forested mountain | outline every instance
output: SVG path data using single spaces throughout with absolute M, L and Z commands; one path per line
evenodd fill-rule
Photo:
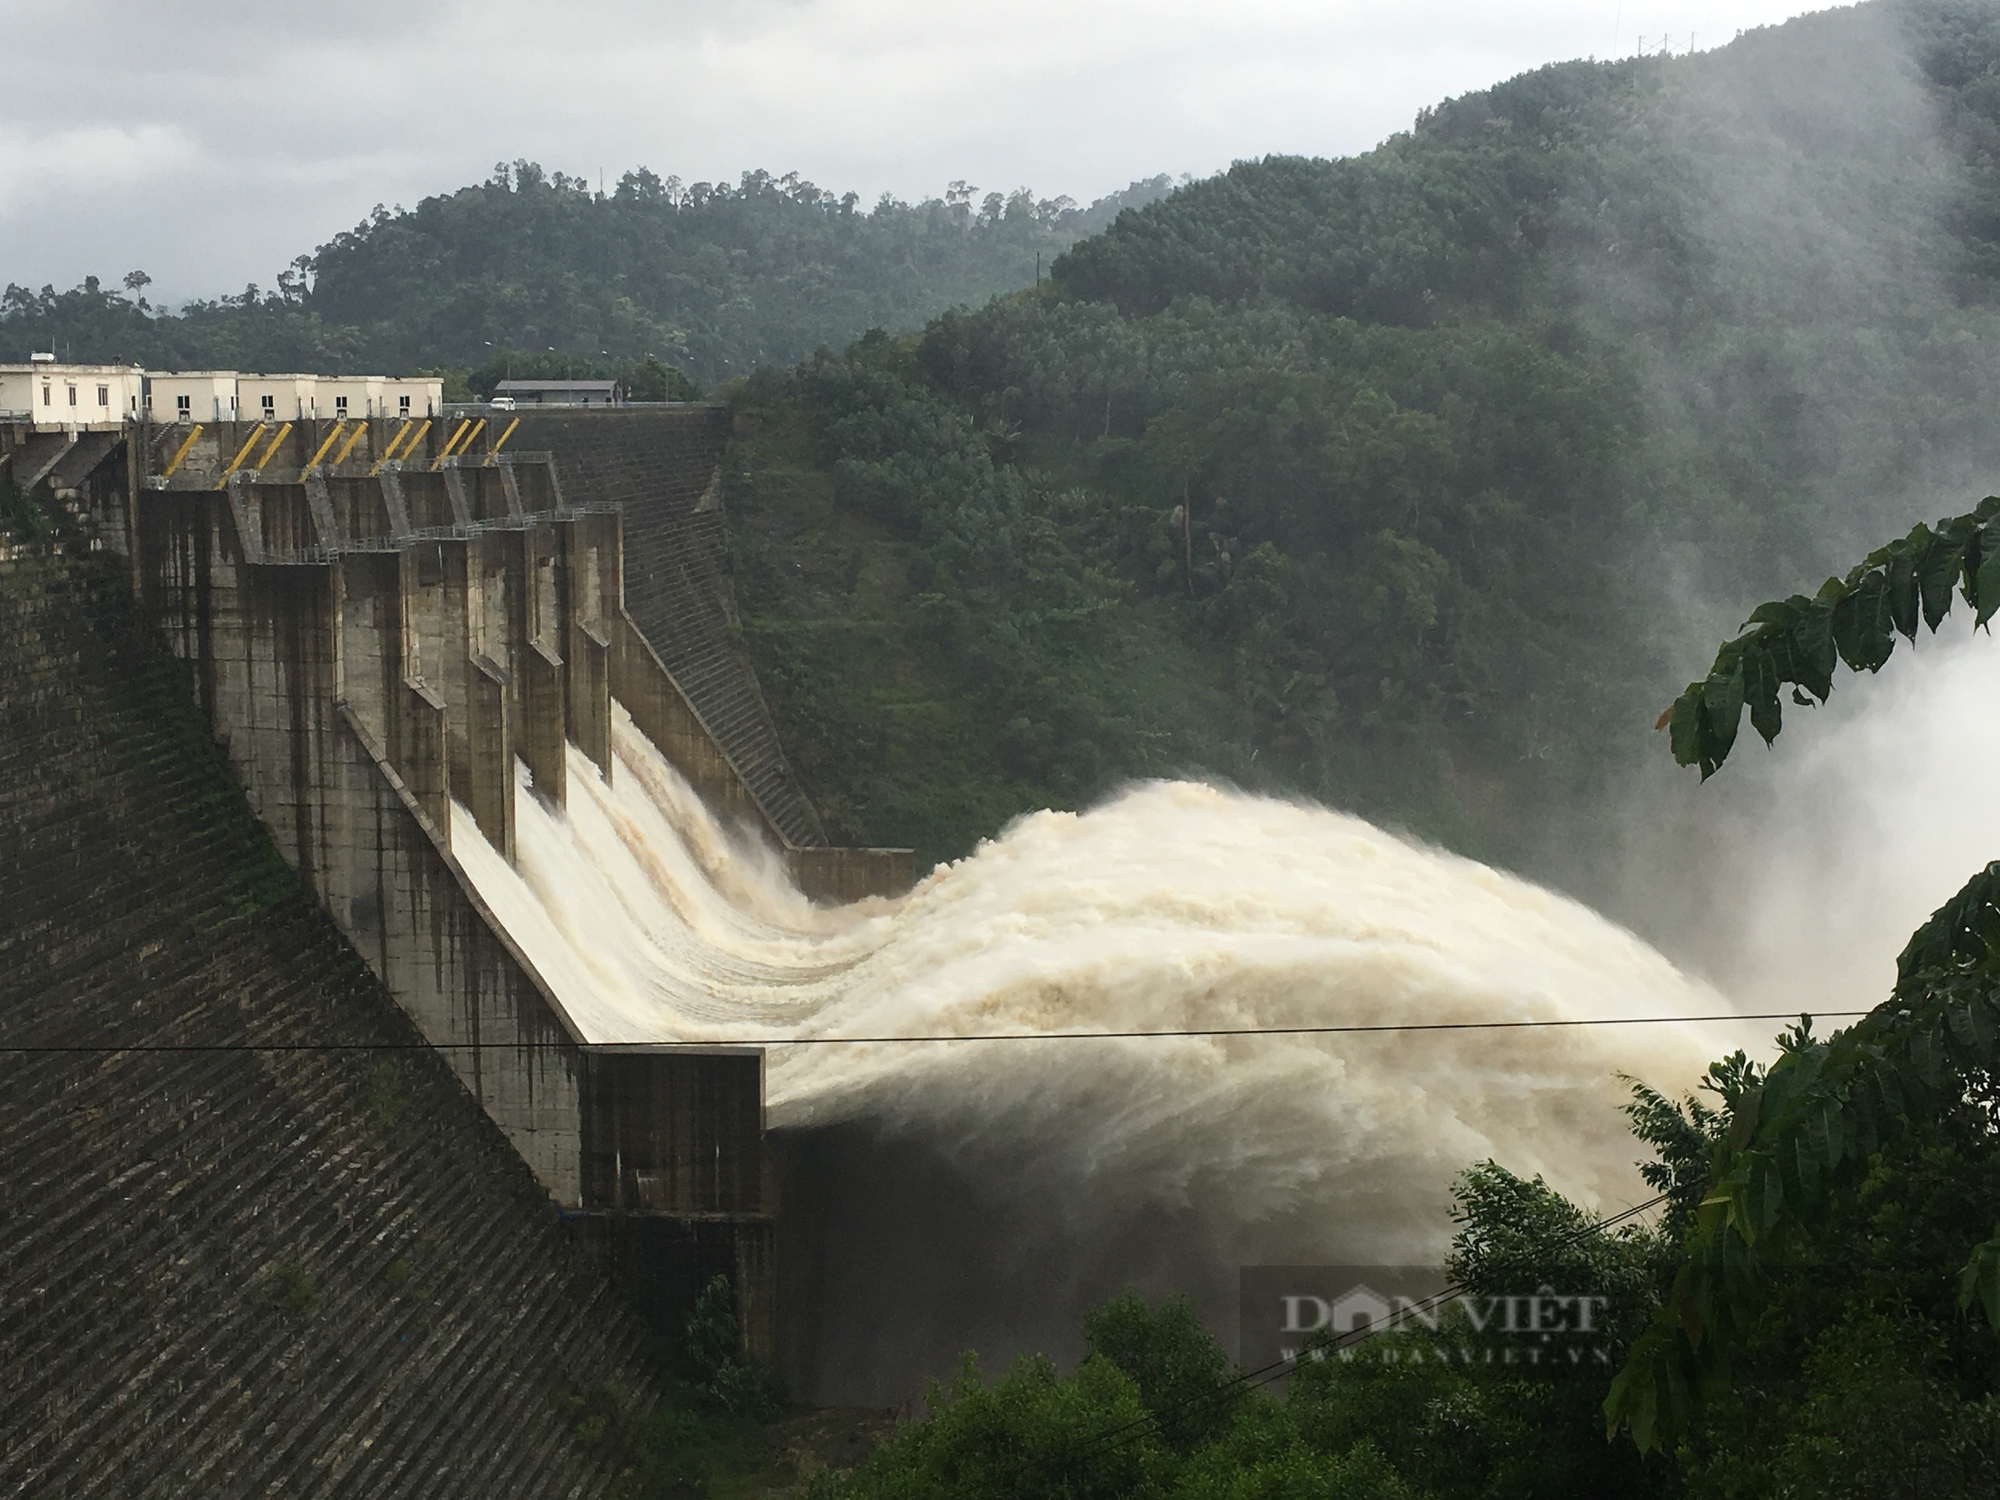
M 869 208 L 793 179 L 754 173 L 726 188 L 630 173 L 609 194 L 520 162 L 482 184 L 369 218 L 261 290 L 160 315 L 134 286 L 5 294 L 0 347 L 193 366 L 442 368 L 464 390 L 513 374 L 617 370 L 655 398 L 717 388 L 744 413 L 730 490 L 745 632 L 802 771 L 839 837 L 956 853 L 1025 807 L 1083 802 L 1127 776 L 1196 770 L 1323 797 L 1530 868 L 1540 831 L 1611 787 L 1686 668 L 1747 599 L 1797 587 L 1899 523 L 1999 485 L 2000 321 L 2000 34 L 1991 0 L 1878 0 L 1746 34 L 1711 54 L 1558 64 L 1438 105 L 1371 153 L 1336 161 L 1271 156 L 1174 191 L 1160 178 L 1090 208 L 955 189 L 940 201 Z
M 953 852 L 1023 807 L 1085 800 L 1123 776 L 1199 768 L 1360 807 L 1476 852 L 1532 865 L 1540 829 L 1608 788 L 1711 636 L 1736 624 L 1745 600 L 1803 587 L 1880 534 L 1992 487 L 2000 465 L 1996 233 L 2000 235 L 2000 6 L 1963 0 L 1884 0 L 1751 33 L 1711 54 L 1551 66 L 1423 112 L 1411 129 L 1357 159 L 1251 161 L 1131 212 L 1067 252 L 1047 283 L 734 389 L 757 434 L 739 444 L 733 502 L 748 635 L 797 759 L 841 836 Z
M 21 359 L 34 347 L 81 359 L 131 359 L 158 368 L 472 370 L 490 364 L 526 375 L 658 363 L 704 386 L 764 363 L 792 365 L 822 346 L 841 347 L 871 327 L 910 331 L 950 307 L 1033 284 L 1041 266 L 1082 235 L 1104 228 L 1120 210 L 1164 195 L 1170 180 L 1156 176 L 1081 209 L 1068 198 L 1038 199 L 1029 191 L 985 194 L 958 182 L 941 197 L 912 205 L 885 197 L 870 209 L 796 177 L 749 171 L 735 187 L 631 171 L 608 193 L 526 161 L 497 165 L 490 180 L 392 212 L 384 208 L 280 273 L 276 290 L 257 289 L 165 313 L 144 303 L 144 275 L 127 276 L 123 295 L 93 279 L 66 293 L 9 286 L 0 302 L 0 356 Z
M 1020 807 L 1086 799 L 1117 776 L 1198 766 L 1331 798 L 1509 861 L 1548 859 L 1547 831 L 1615 813 L 1625 763 L 1642 752 L 1715 767 L 1744 713 L 1769 737 L 1780 704 L 1824 700 L 1835 665 L 1877 666 L 1921 612 L 1993 615 L 2000 498 L 1931 532 L 1909 529 L 2000 489 L 2000 3 L 1882 0 L 1749 34 L 1711 55 L 1554 66 L 1425 112 L 1411 131 L 1352 161 L 1254 161 L 1128 215 L 1066 255 L 1050 284 L 742 383 L 730 504 L 746 630 L 794 754 L 837 835 L 955 851 Z M 1943 906 L 1898 959 L 1896 990 L 1862 1024 L 1829 1041 L 1802 1019 L 1765 1067 L 1739 1052 L 1712 1065 L 1698 1099 L 1637 1092 L 1630 1113 L 1663 1216 L 1648 1228 L 1615 1227 L 1488 1162 L 1463 1176 L 1451 1275 L 1467 1289 L 1599 1287 L 1612 1359 L 1523 1377 L 1501 1352 L 1429 1330 L 1332 1339 L 1269 1401 L 1177 1307 L 1114 1302 L 1085 1323 L 1090 1355 L 1072 1375 L 1032 1360 L 985 1381 L 970 1370 L 837 1493 L 986 1495 L 1458 1497 L 1990 1497 L 2000 1486 L 2000 1181 L 1994 1051 L 2000 1004 L 2000 863 Z M 1900 539 L 1815 597 L 1818 580 L 1892 535 Z M 1717 664 L 1653 735 L 1657 714 L 1713 657 Z

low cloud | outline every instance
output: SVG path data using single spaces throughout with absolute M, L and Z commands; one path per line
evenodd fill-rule
M 0 223 L 28 213 L 36 204 L 72 195 L 81 183 L 100 193 L 131 187 L 198 155 L 198 148 L 181 130 L 167 124 L 59 124 L 38 131 L 10 121 L 0 125 Z
M 1741 26 L 1781 20 L 1795 4 L 1533 0 L 1505 7 L 1447 0 L 1393 6 L 1257 0 L 1222 9 L 1185 0 L 974 0 L 943 8 L 904 0 L 745 0 L 701 6 L 616 0 L 583 9 L 506 1 L 413 8 L 364 0 L 331 13 L 290 6 L 186 3 L 141 27 L 111 3 L 65 5 L 56 16 L 0 0 L 10 35 L 10 85 L 0 122 L 0 278 L 38 286 L 145 267 L 165 298 L 215 294 L 260 280 L 381 204 L 407 203 L 484 177 L 496 161 L 523 157 L 607 183 L 638 164 L 693 180 L 731 180 L 748 167 L 798 171 L 830 188 L 921 198 L 956 180 L 1088 199 L 1158 171 L 1206 173 L 1264 153 L 1351 154 L 1406 126 L 1421 106 L 1553 59 L 1718 44 Z

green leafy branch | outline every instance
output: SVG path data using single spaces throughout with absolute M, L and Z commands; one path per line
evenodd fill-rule
M 1782 1056 L 1732 1110 L 1671 1294 L 1633 1348 L 1605 1403 L 1610 1431 L 1627 1426 L 1642 1449 L 1684 1433 L 1697 1407 L 1728 1387 L 1731 1352 L 1759 1315 L 1768 1274 L 1822 1217 L 1838 1192 L 1856 1182 L 1877 1150 L 1947 1104 L 1966 1075 L 2000 1070 L 2000 861 L 1983 869 L 1917 932 L 1900 957 L 1892 998 L 1853 1027 L 1823 1042 L 1811 1037 L 1809 1017 L 1781 1041 Z M 1960 1311 L 1977 1306 L 2000 1328 L 2000 1231 L 1971 1256 L 1960 1277 Z
M 1682 1436 L 1698 1408 L 1728 1388 L 1732 1355 L 1761 1313 L 1770 1268 L 1783 1263 L 1882 1147 L 1949 1105 L 1972 1075 L 2000 1073 L 2000 861 L 1987 866 L 1921 927 L 1901 954 L 1892 997 L 1853 1027 L 1824 1041 L 1812 1037 L 1809 1017 L 1780 1041 L 1782 1055 L 1754 1085 L 1734 1090 L 1671 1293 L 1633 1347 L 1604 1404 L 1608 1429 L 1628 1429 L 1642 1450 Z M 1780 689 L 1788 685 L 1801 706 L 1829 697 L 1836 660 L 1872 673 L 1892 655 L 1897 633 L 1914 642 L 1919 618 L 1935 633 L 1959 591 L 1982 627 L 2000 608 L 2000 498 L 1988 497 L 1970 514 L 1916 527 L 1810 597 L 1761 605 L 1743 634 L 1723 646 L 1708 677 L 1689 686 L 1667 715 L 1675 758 L 1711 776 L 1731 751 L 1744 707 L 1767 744 L 1781 728 Z M 2000 1328 L 2000 1231 L 1972 1252 L 1959 1277 L 1959 1310 L 1977 1309 Z
M 1914 643 L 1919 619 L 1934 633 L 1951 609 L 1953 588 L 1959 589 L 1981 627 L 2000 609 L 2000 497 L 1987 497 L 1974 512 L 1916 528 L 1870 555 L 1843 579 L 1829 578 L 1814 596 L 1797 595 L 1758 606 L 1743 634 L 1722 645 L 1706 678 L 1690 684 L 1656 726 L 1670 728 L 1673 755 L 1681 765 L 1699 765 L 1704 780 L 1720 767 L 1735 744 L 1744 707 L 1748 706 L 1752 725 L 1769 745 L 1782 725 L 1781 690 L 1789 685 L 1793 702 L 1803 707 L 1829 698 L 1837 659 L 1856 671 L 1877 671 L 1892 654 L 1897 633 Z

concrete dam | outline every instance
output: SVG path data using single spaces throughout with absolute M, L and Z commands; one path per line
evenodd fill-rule
M 406 1033 L 422 1043 L 395 1085 L 442 1119 L 461 1103 L 510 1160 L 475 1170 L 519 1190 L 487 1229 L 526 1265 L 553 1233 L 578 1262 L 521 1320 L 590 1330 L 548 1380 L 633 1382 L 630 1339 L 677 1328 L 695 1288 L 722 1272 L 736 1285 L 744 1340 L 814 1398 L 896 1402 L 963 1350 L 1075 1352 L 1080 1310 L 1131 1285 L 1186 1290 L 1225 1334 L 1244 1264 L 1418 1264 L 1443 1252 L 1452 1174 L 1487 1156 L 1607 1208 L 1640 1198 L 1619 1075 L 1682 1088 L 1735 1037 L 1693 1024 L 1440 1035 L 1310 1034 L 1315 1025 L 1663 1018 L 1727 1012 L 1723 999 L 1576 902 L 1325 809 L 1183 781 L 1140 785 L 1085 813 L 1036 813 L 913 886 L 906 852 L 828 848 L 731 636 L 719 497 L 727 413 L 690 407 L 328 422 L 180 424 L 6 436 L 9 472 L 78 522 L 67 572 L 17 559 L 24 638 L 51 642 L 6 690 L 48 724 L 9 764 L 31 764 L 44 740 L 95 771 L 21 792 L 15 845 L 63 874 L 33 921 L 12 923 L 19 981 L 0 1012 L 8 1040 L 303 1043 Z M 238 1209 L 220 1166 L 188 1188 L 184 1157 L 127 1137 L 120 1100 L 149 1094 L 102 1063 L 37 1057 L 45 1194 L 63 1179 L 62 1152 L 99 1151 L 94 1208 L 8 1274 L 17 1281 L 125 1210 L 132 1160 L 173 1162 L 160 1192 Z M 315 1141 L 305 1173 L 387 1149 L 372 1063 L 321 1056 L 337 1111 L 314 1095 L 258 1127 L 273 1221 L 314 1218 L 293 1141 Z M 132 884 L 140 868 L 180 869 L 161 786 L 228 802 L 198 751 L 215 741 L 310 910 L 271 901 L 245 829 L 187 889 Z M 135 633 L 97 647 L 74 605 L 160 633 L 184 666 L 142 701 L 166 723 L 178 701 L 202 743 L 121 771 L 124 741 L 90 729 L 148 658 Z M 203 1284 L 210 1302 L 257 1288 L 246 1339 L 316 1254 L 396 1256 L 397 1224 L 428 1209 L 384 1191 L 381 1203 L 317 1230 L 310 1253 L 275 1247 Z M 158 936 L 113 956 L 89 912 L 102 891 L 152 912 L 151 927 L 295 946 L 242 982 L 191 972 L 154 998 L 145 964 L 201 946 Z M 428 1448 L 274 1445 L 260 1394 L 205 1397 L 244 1403 L 243 1474 L 307 1463 L 332 1494 Z M 9 1398 L 103 1425 L 86 1351 L 35 1370 L 31 1347 Z M 353 1387 L 402 1422 L 395 1349 L 362 1322 Z M 80 796 L 122 829 L 142 810 L 162 821 L 152 849 L 78 832 Z M 466 1357 L 444 1442 L 476 1443 L 480 1362 Z M 205 1094 L 171 1116 L 171 1141 L 204 1140 L 229 1114 Z M 338 973 L 346 993 L 267 1002 L 275 961 L 287 987 Z M 508 1432 L 554 1474 L 560 1438 L 518 1421 Z M 90 1005 L 52 1012 L 45 974 L 74 975 Z M 468 1210 L 424 1241 L 476 1245 L 481 1220 Z M 169 1056 L 138 1053 L 116 1065 L 163 1069 L 152 1089 L 175 1098 Z M 52 1473 L 83 1440 L 38 1438 Z M 468 1318 L 467 1340 L 507 1337 L 505 1320 Z M 248 1091 L 275 1065 L 230 1057 Z M 181 1219 L 166 1213 L 157 1252 L 169 1264 Z M 607 1261 L 625 1288 L 612 1298 L 589 1279 Z M 214 1141 L 202 1161 L 240 1163 L 243 1147 Z M 495 1347 L 484 1367 L 551 1356 Z
M 256 1358 L 222 1371 L 233 1304 L 208 1326 L 138 1341 L 165 1380 L 221 1384 L 176 1418 L 210 1455 L 202 1464 L 155 1441 L 140 1466 L 168 1493 L 202 1471 L 218 1493 L 305 1465 L 326 1493 L 360 1493 L 464 1446 L 482 1475 L 510 1447 L 516 1475 L 592 1472 L 549 1409 L 550 1385 L 646 1392 L 645 1325 L 672 1340 L 702 1284 L 723 1273 L 735 1284 L 746 1353 L 778 1352 L 775 1177 L 766 1151 L 761 1051 L 660 1039 L 603 1046 L 578 1024 L 465 873 L 453 837 L 504 863 L 513 856 L 521 798 L 560 810 L 572 760 L 614 783 L 613 734 L 638 734 L 731 823 L 751 823 L 800 891 L 831 902 L 907 887 L 908 851 L 830 849 L 786 764 L 753 678 L 731 645 L 716 503 L 727 413 L 696 407 L 434 419 L 108 424 L 96 430 L 0 425 L 0 477 L 69 524 L 60 543 L 12 546 L 0 563 L 12 626 L 0 685 L 7 784 L 0 1024 L 18 1067 L 7 1190 L 11 1223 L 39 1222 L 60 1201 L 66 1233 L 28 1233 L 0 1252 L 7 1287 L 35 1293 L 9 1310 L 1 1471 L 47 1484 L 131 1440 L 163 1436 L 154 1395 L 129 1364 L 95 1368 L 89 1301 L 119 1279 L 150 1290 L 221 1215 L 304 1222 L 368 1182 L 353 1114 L 388 1132 L 381 1237 L 354 1247 L 330 1227 L 250 1266 L 219 1267 L 208 1296 L 309 1310 L 315 1331 L 338 1323 L 310 1289 L 361 1256 L 394 1306 L 429 1274 L 432 1305 L 480 1255 L 482 1198 L 500 1261 L 487 1268 L 489 1330 L 462 1329 L 443 1370 L 387 1357 L 373 1330 L 344 1353 L 389 1384 L 248 1395 Z M 449 1396 L 450 1379 L 499 1381 L 466 1361 L 484 1344 L 487 1359 L 561 1374 L 506 1380 L 450 1423 L 411 1421 L 399 1447 L 379 1429 Z M 438 1083 L 445 1068 L 562 1216 L 550 1223 Z M 289 1402 L 330 1430 L 232 1446 L 223 1430 Z M 130 1183 L 156 1163 L 169 1213 L 148 1262 Z M 262 1114 L 244 1094 L 281 1066 L 329 1075 Z M 186 1149 L 236 1184 L 189 1188 Z M 261 846 L 287 865 L 318 914 L 285 904 L 288 879 Z M 210 1098 L 190 1071 L 237 1080 Z M 623 1295 L 596 1288 L 604 1264 L 615 1265 Z M 230 824 L 243 798 L 263 827 Z M 528 1325 L 497 1312 L 528 1297 Z M 163 1118 L 174 1151 L 140 1127 Z M 202 1232 L 180 1214 L 206 1200 Z
M 167 427 L 128 447 L 124 538 L 144 609 L 192 669 L 201 707 L 282 854 L 563 1209 L 657 1220 L 705 1270 L 725 1268 L 739 1286 L 749 1349 L 771 1354 L 771 1198 L 763 1142 L 762 1057 L 755 1049 L 675 1046 L 672 1034 L 610 1037 L 586 1025 L 528 957 L 454 851 L 454 814 L 483 852 L 512 862 L 525 797 L 562 809 L 572 753 L 607 783 L 615 778 L 614 715 L 635 728 L 716 809 L 757 822 L 806 896 L 837 899 L 899 890 L 909 884 L 908 851 L 830 849 L 785 764 L 770 718 L 727 636 L 716 505 L 725 413 L 704 408 L 420 420 Z M 646 1258 L 661 1259 L 657 1234 L 645 1233 Z

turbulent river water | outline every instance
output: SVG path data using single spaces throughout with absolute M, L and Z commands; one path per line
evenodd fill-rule
M 1448 1189 L 1455 1172 L 1488 1157 L 1607 1212 L 1646 1197 L 1620 1110 L 1632 1076 L 1671 1090 L 1691 1088 L 1707 1060 L 1740 1040 L 1728 1027 L 1679 1023 L 1523 1030 L 1129 1039 L 1102 1032 L 1716 1015 L 1729 1005 L 1636 937 L 1566 897 L 1325 809 L 1182 781 L 1139 784 L 1084 814 L 1038 812 L 925 878 L 907 896 L 830 909 L 807 902 L 755 835 L 720 822 L 620 710 L 611 783 L 572 748 L 565 812 L 523 789 L 512 868 L 455 807 L 452 844 L 476 885 L 590 1039 L 605 1042 L 768 1042 L 769 1122 L 788 1155 L 791 1210 L 813 1214 L 820 1332 L 811 1376 L 822 1398 L 893 1399 L 967 1346 L 997 1357 L 1025 1347 L 1074 1348 L 1080 1307 L 1125 1285 L 1188 1290 L 1220 1326 L 1228 1322 L 1240 1264 L 1434 1263 L 1449 1239 Z M 1038 1040 L 784 1045 L 801 1038 L 975 1037 L 1031 1032 Z

